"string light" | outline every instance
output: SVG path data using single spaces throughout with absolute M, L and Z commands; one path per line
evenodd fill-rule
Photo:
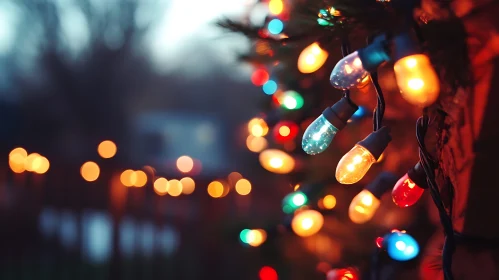
M 382 35 L 375 38 L 371 44 L 364 48 L 358 50 L 346 56 L 337 63 L 331 73 L 330 78 L 330 82 L 335 88 L 342 89 L 348 89 L 357 85 L 363 81 L 368 76 L 369 72 L 375 71 L 380 64 L 390 59 L 387 50 L 386 36 Z
M 282 13 L 284 6 L 282 0 L 271 0 L 268 5 L 269 9 L 269 12 L 274 15 L 278 15 Z
M 344 184 L 353 184 L 361 180 L 370 168 L 377 160 L 383 152 L 391 140 L 389 129 L 387 127 L 383 127 L 372 133 L 363 140 L 359 142 L 346 154 L 340 160 L 336 169 L 336 178 L 339 183 Z
M 307 154 L 314 155 L 322 152 L 329 146 L 337 132 L 345 127 L 348 121 L 358 109 L 358 107 L 346 98 L 342 98 L 336 103 L 333 106 L 326 108 L 322 114 L 308 126 L 303 135 L 302 142 L 302 148 Z
M 298 58 L 297 64 L 298 70 L 302 73 L 307 74 L 312 73 L 316 71 L 322 67 L 326 61 L 329 55 L 328 52 L 322 49 L 317 42 L 315 42 L 303 49 Z
M 305 210 L 301 211 L 294 216 L 291 223 L 292 230 L 299 236 L 304 237 L 310 236 L 315 234 L 322 228 L 324 221 L 322 214 L 317 211 L 313 210 Z
M 183 186 L 181 182 L 179 180 L 175 180 L 175 179 L 173 180 L 169 180 L 168 183 L 168 194 L 174 197 L 180 196 L 182 193 Z
M 302 108 L 304 103 L 303 97 L 297 92 L 292 90 L 287 90 L 289 91 L 284 92 L 278 99 L 279 104 L 286 109 L 291 110 L 296 110 Z
M 252 83 L 256 86 L 261 86 L 265 84 L 269 79 L 269 75 L 267 71 L 264 69 L 258 69 L 254 71 L 251 77 L 251 79 Z
M 284 197 L 283 201 L 282 202 L 282 208 L 284 212 L 289 214 L 292 213 L 299 208 L 303 206 L 308 202 L 308 198 L 303 192 L 299 191 L 294 191 L 296 192 L 291 193 Z
M 428 187 L 426 179 L 426 174 L 419 162 L 413 167 L 407 173 L 398 180 L 394 187 L 392 191 L 392 198 L 394 202 L 397 206 L 404 207 L 412 206 L 414 204 L 420 199 L 424 191 Z
M 349 207 L 349 217 L 352 222 L 359 224 L 365 223 L 371 219 L 380 205 L 380 199 L 383 194 L 396 182 L 397 178 L 392 174 L 387 172 L 383 172 L 372 182 L 366 186 L 366 188 L 356 195 L 352 201 Z
M 267 124 L 264 119 L 258 118 L 252 118 L 248 123 L 248 129 L 249 133 L 255 137 L 261 137 L 265 136 L 268 132 L 269 128 Z
M 271 172 L 279 174 L 285 174 L 289 173 L 294 170 L 295 166 L 295 161 L 293 157 L 283 151 L 275 149 L 268 149 L 259 154 L 259 160 L 262 167 Z
M 357 270 L 353 268 L 344 268 L 342 269 L 333 269 L 328 272 L 326 278 L 328 280 L 356 280 L 360 279 Z
M 336 205 L 336 197 L 332 195 L 326 195 L 322 200 L 322 204 L 325 209 L 333 209 Z
M 422 54 L 414 41 L 408 33 L 402 33 L 394 38 L 395 52 L 394 57 L 395 61 L 394 68 L 395 75 L 402 97 L 411 104 L 423 107 L 433 104 L 438 98 L 440 91 L 440 83 L 437 75 L 427 55 Z
M 273 19 L 268 23 L 267 28 L 270 34 L 276 35 L 280 34 L 283 30 L 284 29 L 284 25 L 282 21 L 278 19 Z
M 262 89 L 265 94 L 270 95 L 274 94 L 277 91 L 278 87 L 277 83 L 276 82 L 272 80 L 268 80 L 264 85 L 263 83 Z
M 384 236 L 382 244 L 391 258 L 398 261 L 407 261 L 412 259 L 416 257 L 419 253 L 419 246 L 416 240 L 410 235 L 405 232 L 401 231 L 392 231 L 392 232 Z
M 298 125 L 290 121 L 281 121 L 275 125 L 273 130 L 274 138 L 276 142 L 281 144 L 292 140 L 298 135 L 299 129 Z
M 260 280 L 278 280 L 278 275 L 274 268 L 267 266 L 265 266 L 261 268 L 259 272 L 259 276 Z
M 264 243 L 266 241 L 267 235 L 266 231 L 262 229 L 245 229 L 240 232 L 240 240 L 245 244 L 247 244 L 253 247 L 257 247 Z

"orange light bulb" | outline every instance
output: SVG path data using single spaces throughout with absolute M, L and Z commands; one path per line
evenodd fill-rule
M 322 49 L 317 42 L 316 42 L 306 47 L 301 53 L 300 53 L 297 66 L 299 71 L 305 74 L 312 73 L 316 71 L 322 67 L 326 61 L 328 57 L 328 52 Z
M 342 184 L 353 184 L 361 180 L 365 175 L 370 168 L 376 161 L 376 160 L 369 150 L 358 144 L 356 144 L 350 151 L 341 158 L 336 169 L 336 180 Z
M 355 196 L 351 203 L 349 207 L 349 217 L 354 223 L 361 224 L 366 222 L 370 220 L 374 215 L 374 214 L 380 205 L 380 200 L 373 195 L 369 190 L 363 189 L 359 194 Z
M 398 86 L 402 95 L 405 100 L 414 105 L 425 107 L 434 103 L 438 98 L 440 91 L 439 79 L 428 57 L 423 54 L 414 54 L 400 59 L 393 65 Z
M 305 237 L 310 236 L 315 234 L 322 228 L 324 221 L 322 214 L 317 211 L 313 210 L 305 210 L 298 213 L 293 217 L 291 225 L 294 232 L 299 236 Z

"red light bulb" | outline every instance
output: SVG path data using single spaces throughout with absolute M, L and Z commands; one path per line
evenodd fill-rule
M 276 143 L 282 144 L 289 141 L 294 139 L 297 135 L 299 131 L 299 129 L 298 125 L 290 121 L 281 121 L 274 126 L 273 132 Z
M 269 75 L 267 71 L 264 69 L 258 69 L 254 71 L 251 77 L 251 79 L 252 83 L 256 86 L 261 86 L 266 83 L 269 79 Z
M 359 278 L 357 271 L 353 268 L 345 268 L 343 269 L 336 269 L 330 270 L 327 274 L 327 280 L 358 280 Z
M 403 207 L 407 207 L 412 205 L 416 203 L 420 198 L 424 192 L 427 187 L 426 179 L 426 175 L 423 168 L 421 166 L 419 162 L 412 168 L 402 177 L 398 181 L 395 185 L 392 191 L 392 196 L 394 203 L 398 206 Z

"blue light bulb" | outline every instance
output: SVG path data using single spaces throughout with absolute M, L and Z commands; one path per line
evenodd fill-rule
M 316 120 L 309 125 L 305 132 L 303 136 L 302 143 L 302 147 L 304 151 L 308 154 L 313 155 L 318 154 L 322 152 L 329 146 L 333 139 L 336 134 L 339 130 L 334 126 L 321 114 Z
M 272 80 L 268 80 L 262 87 L 262 91 L 263 90 L 265 94 L 270 95 L 274 94 L 277 90 L 278 86 L 276 82 Z
M 278 19 L 274 19 L 269 22 L 267 27 L 269 32 L 270 33 L 276 35 L 280 34 L 283 31 L 284 25 L 282 21 Z
M 419 246 L 417 242 L 413 237 L 406 233 L 400 232 L 394 232 L 390 234 L 385 238 L 385 245 L 388 255 L 393 259 L 399 261 L 407 261 L 412 259 L 416 257 L 419 253 Z

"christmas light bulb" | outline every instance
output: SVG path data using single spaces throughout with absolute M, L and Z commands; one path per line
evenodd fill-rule
M 412 168 L 403 176 L 398 180 L 394 187 L 392 191 L 392 199 L 396 205 L 402 207 L 406 207 L 414 205 L 421 197 L 425 190 L 428 186 L 426 180 L 426 175 L 423 168 L 421 166 L 419 162 L 417 165 Z
M 383 194 L 392 187 L 394 183 L 398 178 L 392 174 L 387 172 L 383 172 L 377 176 L 375 180 L 368 184 L 365 189 L 355 196 L 351 203 L 349 207 L 349 216 L 351 220 L 355 223 L 360 224 L 364 223 L 370 220 L 374 215 L 376 211 L 380 205 L 380 199 Z
M 395 77 L 402 96 L 405 100 L 414 105 L 425 107 L 434 103 L 438 98 L 440 91 L 439 79 L 428 57 L 423 54 L 417 54 L 405 57 L 397 61 L 394 65 Z
M 341 89 L 347 89 L 352 87 L 356 85 L 362 81 L 369 73 L 363 66 L 362 62 L 359 56 L 359 52 L 356 51 L 346 56 L 337 63 L 332 72 L 330 76 L 330 81 L 332 85 L 336 88 Z
M 370 168 L 377 160 L 381 155 L 391 140 L 388 128 L 383 127 L 380 129 L 372 133 L 363 140 L 359 142 L 347 153 L 341 158 L 337 166 L 335 176 L 338 182 L 342 184 L 354 184 L 362 179 Z
M 322 67 L 326 61 L 328 57 L 328 52 L 322 49 L 317 42 L 316 42 L 303 49 L 298 58 L 297 67 L 300 72 L 305 74 L 312 73 L 316 71 Z
M 271 172 L 279 174 L 286 174 L 292 171 L 295 167 L 295 161 L 293 157 L 283 151 L 275 149 L 268 149 L 259 154 L 259 160 L 262 167 Z
M 393 259 L 399 261 L 407 261 L 412 259 L 416 257 L 419 253 L 419 246 L 416 240 L 410 235 L 404 232 L 395 231 L 383 237 L 383 246 L 386 250 L 389 256 Z
M 357 270 L 354 268 L 344 268 L 342 269 L 334 269 L 330 270 L 327 274 L 327 280 L 358 280 L 359 278 Z
M 395 48 L 394 57 L 395 62 L 394 69 L 397 84 L 404 99 L 412 104 L 424 107 L 429 106 L 437 100 L 440 92 L 440 86 L 438 77 L 428 57 L 419 50 L 417 42 L 413 39 L 409 33 L 401 33 L 393 39 Z
M 386 35 L 380 35 L 374 39 L 372 43 L 366 47 L 352 53 L 346 56 L 337 63 L 330 76 L 330 82 L 335 88 L 342 89 L 347 89 L 355 86 L 363 81 L 368 76 L 369 72 L 375 71 L 380 64 L 390 59 L 387 50 Z
M 303 135 L 302 142 L 302 149 L 308 154 L 313 155 L 321 153 L 329 146 L 337 132 L 345 127 L 348 121 L 355 112 L 357 111 L 358 107 L 346 98 L 343 98 L 331 107 L 326 108 L 322 114 L 308 126 Z
M 303 206 L 308 202 L 308 198 L 307 197 L 303 192 L 299 191 L 294 191 L 296 192 L 291 193 L 284 197 L 283 201 L 282 202 L 282 208 L 284 212 L 289 214 L 292 213 L 299 208 Z
M 366 190 L 362 190 L 359 194 L 355 196 L 350 205 L 349 210 L 349 217 L 354 223 L 361 224 L 366 222 L 370 220 L 373 216 L 375 212 L 378 208 L 380 204 L 380 202 L 370 191 Z
M 296 214 L 292 219 L 291 226 L 294 232 L 299 236 L 305 237 L 310 236 L 315 234 L 322 228 L 324 221 L 322 214 L 317 211 L 313 210 L 305 210 Z

